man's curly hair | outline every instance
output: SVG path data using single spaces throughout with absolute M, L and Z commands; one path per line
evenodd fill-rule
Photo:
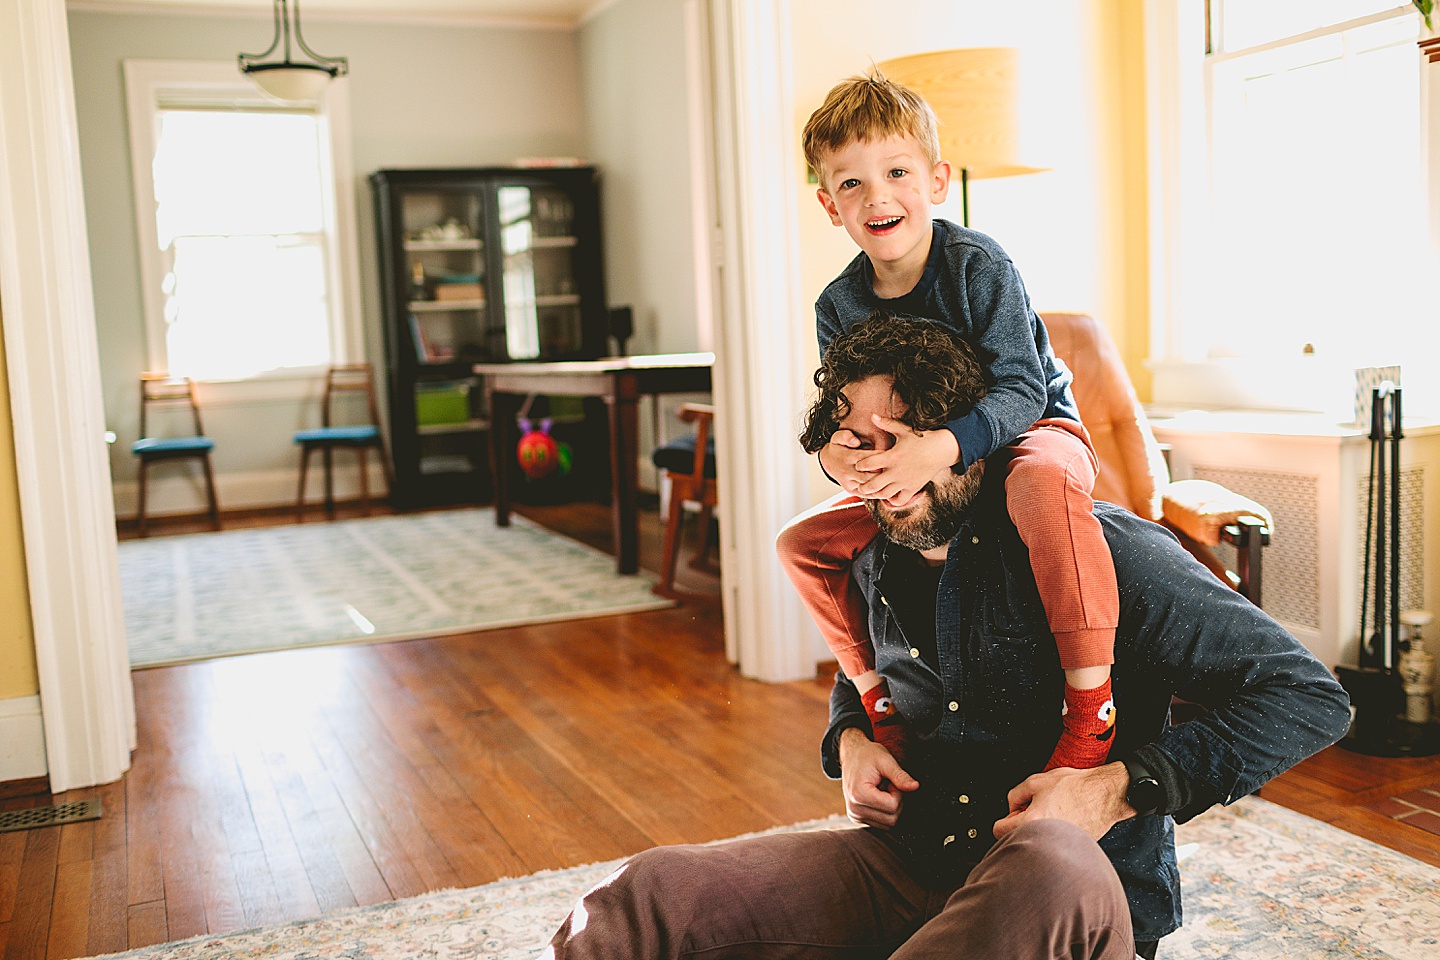
M 945 328 L 933 322 L 897 317 L 878 311 L 833 341 L 813 380 L 820 393 L 806 415 L 800 442 L 807 453 L 814 453 L 826 445 L 850 410 L 842 389 L 872 376 L 893 377 L 894 391 L 908 408 L 900 419 L 918 432 L 938 429 L 957 417 L 964 416 L 987 392 L 984 371 L 970 346 Z

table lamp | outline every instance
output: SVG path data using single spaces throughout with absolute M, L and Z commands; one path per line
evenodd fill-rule
M 1049 169 L 1018 163 L 1018 49 L 1001 47 L 981 47 L 945 50 L 890 59 L 876 65 L 882 75 L 917 92 L 933 107 L 939 122 L 940 156 L 960 172 L 963 226 L 969 227 L 968 180 L 1004 177 L 1043 172 Z

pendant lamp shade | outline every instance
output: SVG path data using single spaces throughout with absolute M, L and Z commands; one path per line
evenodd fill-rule
M 1019 51 L 1013 48 L 985 47 L 944 50 L 885 60 L 876 65 L 883 76 L 917 92 L 931 105 L 937 116 L 941 158 L 972 179 L 996 178 L 1043 172 L 1049 168 L 1029 166 L 1019 162 Z
M 299 0 L 274 0 L 274 37 L 269 48 L 258 54 L 238 54 L 239 69 L 252 78 L 262 91 L 276 99 L 284 101 L 312 101 L 321 96 L 329 79 L 348 73 L 348 59 L 341 57 L 327 57 L 317 54 L 307 46 L 301 32 Z M 292 44 L 307 59 L 292 60 Z M 278 53 L 284 58 L 268 61 L 264 59 Z
M 332 77 L 326 70 L 294 64 L 290 65 L 278 64 L 267 69 L 253 68 L 248 72 L 250 77 L 262 91 L 276 99 L 286 101 L 314 101 L 320 97 Z

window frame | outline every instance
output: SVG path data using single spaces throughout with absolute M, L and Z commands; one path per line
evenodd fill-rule
M 168 370 L 167 336 L 162 285 L 166 272 L 165 257 L 159 248 L 153 170 L 162 102 L 179 100 L 219 106 L 267 106 L 271 103 L 238 69 L 233 61 L 188 61 L 128 59 L 123 63 L 144 318 L 146 364 L 150 370 Z M 351 161 L 348 86 L 344 77 L 330 82 L 313 106 L 322 124 L 322 150 L 329 161 L 330 193 L 324 198 L 329 312 L 328 330 L 333 363 L 353 362 L 364 357 L 353 166 Z M 308 396 L 308 385 L 325 367 L 266 372 L 242 379 L 206 381 L 217 384 L 235 384 L 246 399 L 290 399 Z
M 1205 327 L 1214 302 L 1207 293 L 1212 181 L 1210 125 L 1212 57 L 1226 59 L 1416 12 L 1406 3 L 1395 8 L 1239 51 L 1208 54 L 1208 0 L 1146 0 L 1147 146 L 1149 173 L 1151 260 L 1151 333 L 1152 405 L 1159 408 L 1255 408 L 1329 413 L 1350 395 L 1354 385 L 1338 382 L 1315 389 L 1315 370 L 1305 359 L 1256 354 L 1244 357 L 1206 358 L 1194 334 Z M 1428 179 L 1416 200 L 1426 206 L 1432 254 L 1440 250 L 1440 177 L 1430 168 L 1440 154 L 1440 67 L 1425 62 L 1424 52 L 1418 45 L 1414 55 L 1420 59 L 1421 148 Z

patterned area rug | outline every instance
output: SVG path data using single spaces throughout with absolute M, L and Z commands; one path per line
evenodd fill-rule
M 1247 797 L 1229 809 L 1213 811 L 1176 830 L 1188 854 L 1182 865 L 1187 925 L 1160 945 L 1163 960 L 1316 960 L 1334 958 L 1373 958 L 1377 960 L 1432 960 L 1440 955 L 1440 870 L 1258 799 Z M 519 960 L 536 957 L 578 896 L 621 863 L 617 860 L 337 913 L 327 917 L 222 936 L 203 937 L 114 955 L 132 960 L 216 960 L 240 956 L 257 960 Z M 847 822 L 834 818 L 782 829 L 840 828 Z
M 125 541 L 119 544 L 120 577 L 132 666 L 155 666 L 250 652 L 340 643 L 383 641 L 663 608 L 674 604 L 651 593 L 653 575 L 618 576 L 612 557 L 513 514 L 510 528 L 495 527 L 493 510 L 477 508 Z

